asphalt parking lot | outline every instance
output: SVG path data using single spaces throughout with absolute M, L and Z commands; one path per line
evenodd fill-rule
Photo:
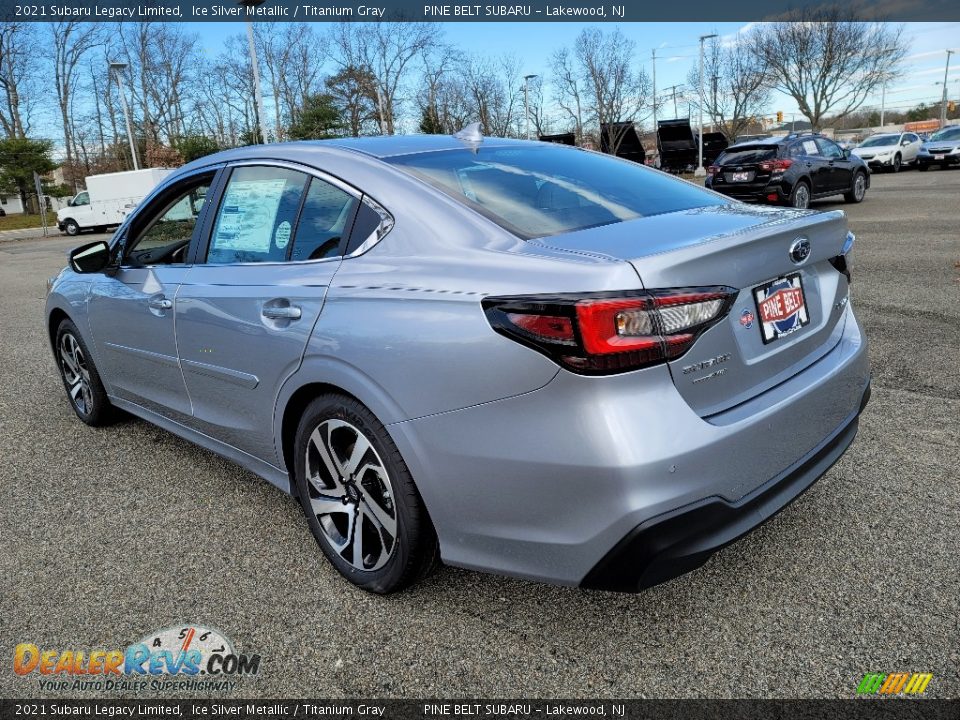
M 138 419 L 95 431 L 76 420 L 63 394 L 43 328 L 44 281 L 63 265 L 65 250 L 83 241 L 65 238 L 0 243 L 0 649 L 0 697 L 97 696 L 92 692 L 39 692 L 36 677 L 15 677 L 10 662 L 15 644 L 29 641 L 46 648 L 122 648 L 155 629 L 192 622 L 220 629 L 242 651 L 261 654 L 261 672 L 228 696 L 239 697 L 851 697 L 864 672 L 933 672 L 927 696 L 960 697 L 960 469 L 960 171 L 876 175 L 863 205 L 817 202 L 815 208 L 844 207 L 857 236 L 852 301 L 870 339 L 875 389 L 855 444 L 837 466 L 787 510 L 692 573 L 636 596 L 580 591 L 446 568 L 413 590 L 386 598 L 370 596 L 343 582 L 317 549 L 295 502 L 252 474 Z

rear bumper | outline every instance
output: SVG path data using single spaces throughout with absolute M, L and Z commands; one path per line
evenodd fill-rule
M 703 565 L 713 553 L 753 530 L 791 503 L 821 477 L 839 460 L 856 436 L 859 416 L 870 399 L 869 383 L 863 394 L 859 409 L 819 447 L 790 469 L 735 503 L 716 497 L 706 499 L 644 522 L 629 533 L 590 571 L 581 584 L 584 588 L 629 592 L 636 592 L 667 581 Z
M 746 202 L 753 202 L 783 204 L 789 201 L 789 190 L 784 188 L 783 183 L 777 181 L 763 186 L 755 185 L 727 183 L 711 183 L 705 184 L 708 188 L 732 198 Z
M 678 392 L 666 365 L 616 376 L 593 378 L 563 372 L 541 389 L 502 400 L 387 426 L 416 481 L 439 537 L 442 557 L 448 564 L 567 585 L 599 585 L 597 568 L 620 546 L 617 556 L 629 557 L 622 544 L 633 533 L 708 504 L 713 510 L 687 517 L 683 522 L 709 521 L 699 548 L 680 537 L 635 560 L 631 590 L 644 586 L 663 571 L 647 568 L 660 554 L 662 563 L 713 551 L 761 522 L 752 504 L 743 517 L 725 521 L 775 485 L 785 484 L 761 503 L 768 517 L 817 479 L 842 453 L 852 436 L 843 434 L 858 414 L 869 379 L 868 345 L 848 304 L 836 346 L 806 369 L 735 408 L 704 418 L 695 413 Z M 827 458 L 806 466 L 835 437 L 841 437 Z

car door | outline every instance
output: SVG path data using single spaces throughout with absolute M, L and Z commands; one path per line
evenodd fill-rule
M 852 169 L 853 165 L 838 145 L 829 139 L 823 138 L 815 138 L 824 161 L 827 165 L 829 178 L 828 189 L 837 192 L 850 190 L 852 183 Z
M 921 144 L 920 137 L 912 133 L 905 133 L 901 139 L 902 159 L 904 163 L 915 163 Z
M 800 140 L 791 147 L 791 155 L 796 157 L 798 162 L 802 164 L 811 181 L 811 194 L 816 195 L 822 193 L 829 187 L 830 181 L 829 174 L 831 169 L 824 160 L 815 139 L 810 136 Z
M 119 266 L 96 278 L 89 292 L 88 311 L 92 334 L 111 394 L 181 421 L 191 414 L 191 405 L 179 364 L 174 325 L 174 305 L 179 287 L 192 269 L 187 261 L 191 244 L 199 235 L 206 196 L 215 178 L 215 170 L 189 176 L 160 191 L 118 231 Z
M 273 440 L 273 412 L 280 386 L 298 368 L 308 340 L 322 308 L 329 283 L 341 263 L 345 243 L 359 204 L 360 194 L 339 181 L 301 166 L 259 163 L 234 165 L 224 183 L 205 246 L 198 248 L 195 267 L 177 295 L 177 335 L 181 366 L 193 406 L 193 427 L 268 463 L 279 464 Z
M 76 221 L 80 228 L 85 228 L 93 226 L 95 222 L 93 211 L 88 190 L 75 195 L 72 202 L 70 216 Z

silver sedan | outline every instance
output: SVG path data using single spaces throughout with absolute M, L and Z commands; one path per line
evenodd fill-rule
M 381 137 L 247 147 L 202 158 L 171 174 L 127 219 L 111 240 L 79 247 L 49 289 L 45 324 L 69 400 L 80 421 L 98 426 L 127 411 L 234 461 L 298 498 L 321 550 L 344 577 L 367 590 L 384 593 L 409 586 L 440 562 L 562 584 L 635 591 L 683 573 L 786 506 L 834 464 L 852 441 L 869 394 L 867 344 L 848 301 L 852 236 L 841 211 L 816 213 L 745 205 L 657 171 L 597 153 L 552 144 L 484 138 L 475 132 L 451 136 Z

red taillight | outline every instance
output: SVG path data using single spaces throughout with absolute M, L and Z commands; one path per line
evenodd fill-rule
M 771 161 L 764 161 L 759 164 L 760 169 L 766 172 L 782 172 L 788 169 L 794 162 L 790 159 L 776 159 Z
M 737 291 L 727 287 L 708 287 L 610 293 L 597 293 L 520 297 L 491 297 L 484 300 L 483 305 L 491 326 L 498 332 L 542 352 L 573 371 L 586 374 L 608 374 L 636 369 L 669 361 L 683 355 L 703 332 L 726 315 Z

